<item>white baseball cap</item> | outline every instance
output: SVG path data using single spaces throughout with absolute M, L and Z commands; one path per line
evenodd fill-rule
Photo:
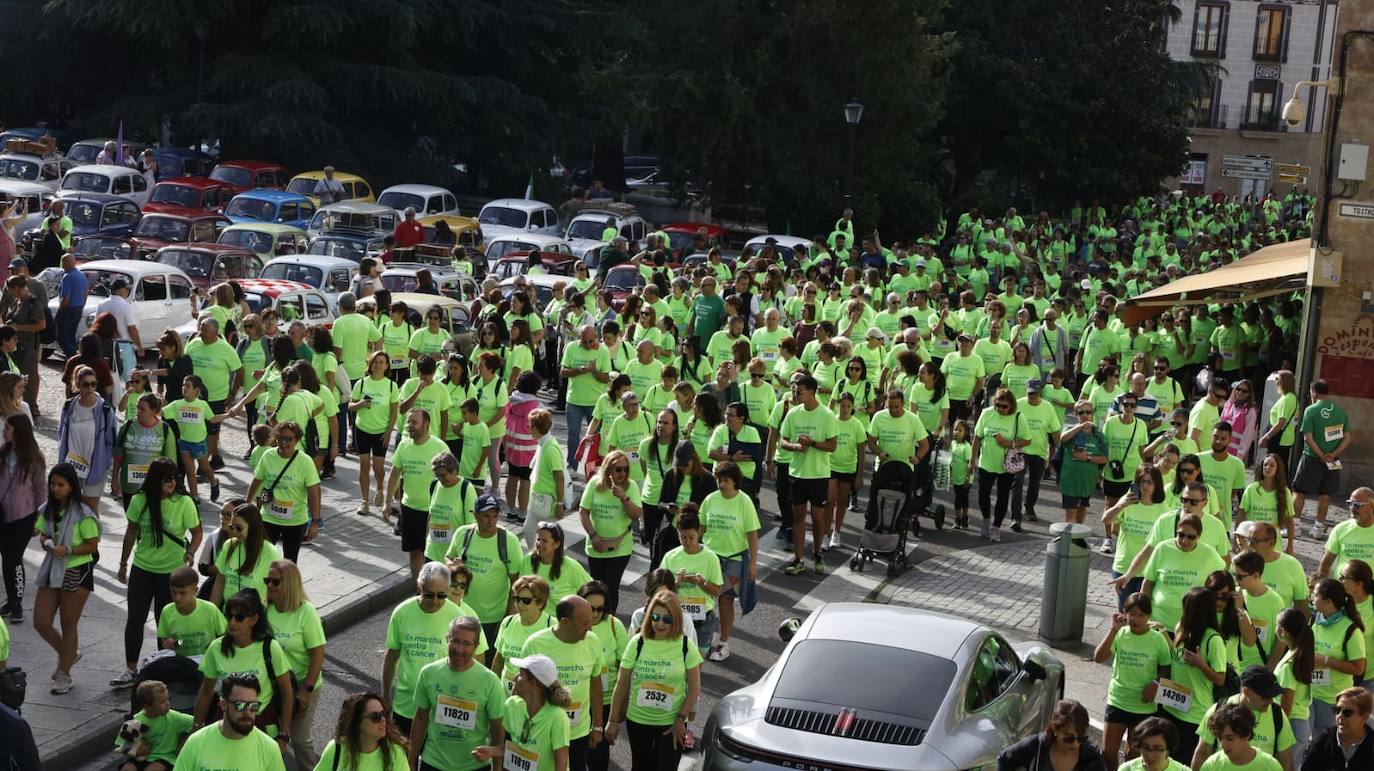
M 513 658 L 510 663 L 518 669 L 527 669 L 542 684 L 547 687 L 551 687 L 558 682 L 558 670 L 552 659 L 546 655 L 540 654 L 534 654 L 523 658 Z

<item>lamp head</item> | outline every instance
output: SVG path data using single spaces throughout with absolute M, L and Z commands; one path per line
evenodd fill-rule
M 1282 111 L 1282 119 L 1289 127 L 1295 127 L 1300 124 L 1305 116 L 1305 109 L 1303 104 L 1299 97 L 1295 94 L 1285 105 Z

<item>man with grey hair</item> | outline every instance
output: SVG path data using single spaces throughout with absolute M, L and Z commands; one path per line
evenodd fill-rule
M 578 331 L 578 343 L 565 347 L 560 364 L 560 376 L 568 381 L 566 413 L 568 461 L 571 469 L 574 465 L 574 457 L 582 432 L 582 424 L 592 419 L 592 412 L 603 387 L 610 379 L 611 363 L 609 350 L 599 342 L 593 325 L 585 324 Z
M 185 350 L 186 356 L 191 359 L 194 374 L 201 378 L 205 386 L 205 392 L 202 396 L 209 404 L 213 414 L 220 415 L 226 413 L 226 404 L 231 402 L 242 381 L 243 371 L 242 361 L 233 347 L 221 335 L 218 321 L 205 313 L 199 320 L 199 336 L 188 343 Z M 221 422 L 207 422 L 207 448 L 209 452 L 211 467 L 216 470 L 223 468 L 225 464 L 219 454 L 219 438 Z
M 404 734 L 409 733 L 415 710 L 416 686 L 420 670 L 429 663 L 446 658 L 448 629 L 453 620 L 461 615 L 459 605 L 449 601 L 451 571 L 441 562 L 428 562 L 421 567 L 416 578 L 418 596 L 404 600 L 393 610 L 388 623 L 381 679 L 383 694 L 392 700 L 394 723 Z
M 335 170 L 333 166 L 325 166 L 323 170 L 323 177 L 314 187 L 313 194 L 318 198 L 320 206 L 325 206 L 345 200 L 344 188 L 341 182 L 334 177 Z
M 418 221 L 415 207 L 407 207 L 404 211 L 403 220 L 396 225 L 393 235 L 395 240 L 396 260 L 401 261 L 408 261 L 412 258 L 414 247 L 424 241 L 425 237 L 424 226 Z
M 627 252 L 628 246 L 628 241 L 625 237 L 617 235 L 610 239 L 608 245 L 602 248 L 596 265 L 597 273 L 596 279 L 598 286 L 604 283 L 604 278 L 611 269 L 619 265 L 630 263 L 630 258 Z
M 351 384 L 358 383 L 366 376 L 367 360 L 371 353 L 379 348 L 382 335 L 379 327 L 368 318 L 356 312 L 356 296 L 351 292 L 342 292 L 338 298 L 339 317 L 335 322 L 332 329 L 334 351 Z M 348 430 L 356 418 L 355 413 L 347 408 L 349 394 L 340 389 L 339 429 L 345 442 L 340 442 L 340 447 L 347 446 L 349 452 L 356 452 L 355 438 Z
M 1052 307 L 1044 312 L 1043 321 L 1034 331 L 1028 344 L 1034 361 L 1040 371 L 1042 378 L 1047 379 L 1052 371 L 1057 368 L 1067 370 L 1068 359 L 1066 353 L 1069 347 L 1069 339 L 1067 330 L 1057 324 L 1059 312 Z

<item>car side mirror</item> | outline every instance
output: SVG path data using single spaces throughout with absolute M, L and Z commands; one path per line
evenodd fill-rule
M 790 617 L 785 619 L 779 624 L 777 632 L 779 638 L 784 642 L 790 642 L 796 634 L 800 627 L 802 619 L 794 617 Z
M 1034 681 L 1045 680 L 1048 678 L 1048 672 L 1043 665 L 1036 661 L 1028 659 L 1024 663 L 1024 669 L 1028 677 Z

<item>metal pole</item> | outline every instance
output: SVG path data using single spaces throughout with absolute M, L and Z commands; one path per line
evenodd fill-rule
M 844 188 L 844 195 L 846 204 L 851 203 L 852 197 L 852 182 L 856 141 L 857 127 L 857 123 L 850 123 L 848 156 Z

